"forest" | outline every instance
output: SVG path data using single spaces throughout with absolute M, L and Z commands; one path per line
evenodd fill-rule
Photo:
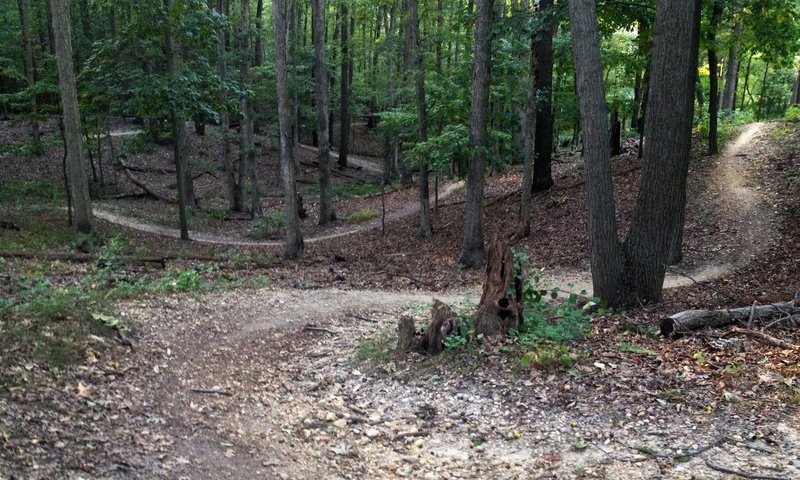
M 448 0 L 0 0 L 0 479 L 89 478 L 414 478 L 418 479 L 627 478 L 800 479 L 800 7 L 798 0 Z

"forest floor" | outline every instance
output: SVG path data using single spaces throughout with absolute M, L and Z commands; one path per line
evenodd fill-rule
M 180 256 L 165 274 L 155 267 L 117 267 L 110 279 L 97 273 L 103 266 L 11 259 L 1 260 L 0 294 L 22 299 L 21 278 L 45 279 L 48 289 L 67 291 L 83 277 L 116 284 L 143 277 L 167 287 L 190 283 L 187 294 L 149 288 L 124 300 L 92 306 L 126 327 L 133 345 L 121 345 L 111 336 L 90 333 L 80 342 L 78 359 L 58 369 L 35 357 L 24 345 L 3 343 L 0 376 L 0 478 L 548 478 L 730 478 L 730 471 L 770 478 L 800 478 L 799 354 L 743 338 L 734 350 L 718 349 L 714 340 L 732 333 L 712 330 L 670 341 L 651 334 L 660 317 L 688 308 L 738 307 L 790 299 L 800 287 L 800 130 L 789 124 L 758 124 L 749 127 L 716 158 L 697 155 L 691 166 L 684 259 L 669 279 L 665 302 L 593 319 L 591 336 L 567 346 L 574 363 L 567 367 L 523 364 L 524 348 L 511 340 L 432 357 L 393 354 L 396 321 L 403 312 L 423 320 L 432 297 L 469 308 L 477 299 L 482 274 L 457 268 L 464 191 L 454 183 L 443 183 L 443 198 L 433 218 L 437 232 L 431 240 L 416 238 L 415 190 L 402 188 L 387 195 L 390 217 L 385 234 L 377 223 L 341 225 L 328 231 L 307 225 L 307 259 L 300 262 L 279 262 L 279 241 L 248 245 L 245 229 L 226 229 L 240 219 L 197 225 L 197 241 L 188 245 L 170 237 L 172 226 L 159 221 L 159 203 L 149 199 L 109 202 L 119 224 L 99 221 L 100 234 L 110 243 L 124 231 L 124 253 Z M 529 254 L 529 272 L 545 267 L 540 286 L 582 290 L 587 284 L 584 196 L 578 159 L 563 156 L 555 166 L 557 187 L 535 197 L 534 235 L 515 246 Z M 3 205 L 0 249 L 68 252 L 61 210 L 12 202 Z M 520 171 L 513 169 L 494 176 L 487 186 L 487 237 L 514 231 Z M 60 153 L 55 147 L 38 163 L 12 153 L 0 156 L 4 182 L 58 177 Z M 614 161 L 615 195 L 623 232 L 632 209 L 640 166 L 633 152 Z M 381 199 L 370 192 L 366 197 L 339 197 L 337 208 L 348 213 L 372 207 Z M 16 322 L 31 321 L 11 313 L 0 324 L 0 343 Z M 168 165 L 159 150 L 136 159 L 163 168 Z M 770 333 L 800 345 L 797 331 L 776 329 Z M 202 269 L 191 256 L 211 257 Z M 233 283 L 240 277 L 255 279 L 252 284 Z M 216 202 L 209 183 L 206 203 Z M 364 169 L 352 171 L 353 176 L 375 174 Z M 204 243 L 202 234 L 223 241 Z M 58 319 L 69 327 L 74 318 Z

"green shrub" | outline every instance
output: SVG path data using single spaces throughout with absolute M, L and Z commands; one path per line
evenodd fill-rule
M 376 209 L 369 207 L 362 209 L 358 210 L 351 213 L 346 216 L 347 220 L 357 223 L 359 223 L 371 220 L 377 218 L 380 214 Z
M 791 105 L 786 111 L 784 118 L 786 121 L 794 123 L 800 122 L 800 106 L 796 105 Z
M 248 233 L 248 237 L 258 240 L 266 239 L 279 234 L 285 225 L 285 217 L 283 213 L 271 212 L 263 216 L 254 220 L 251 228 Z
M 14 203 L 28 205 L 54 203 L 62 201 L 65 197 L 64 192 L 64 186 L 48 180 L 35 180 L 27 181 L 12 179 L 0 180 L 0 203 Z

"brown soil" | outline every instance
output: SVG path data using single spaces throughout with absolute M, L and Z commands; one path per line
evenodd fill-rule
M 437 233 L 432 239 L 417 239 L 415 215 L 402 216 L 389 223 L 387 236 L 372 227 L 347 236 L 310 243 L 305 261 L 279 264 L 266 271 L 277 287 L 198 296 L 154 296 L 117 305 L 117 315 L 133 328 L 134 350 L 97 339 L 87 346 L 86 362 L 57 376 L 36 365 L 19 365 L 2 374 L 7 380 L 0 394 L 0 475 L 19 478 L 584 478 L 730 478 L 709 465 L 782 478 L 800 478 L 796 380 L 800 358 L 797 351 L 784 351 L 745 340 L 740 351 L 717 350 L 710 345 L 723 331 L 670 341 L 637 334 L 665 314 L 691 307 L 739 306 L 791 297 L 800 287 L 800 266 L 795 251 L 800 242 L 800 133 L 778 125 L 779 145 L 770 129 L 717 159 L 697 158 L 692 165 L 683 270 L 692 271 L 722 264 L 719 279 L 668 290 L 665 303 L 598 319 L 592 338 L 574 346 L 580 358 L 574 369 L 522 368 L 505 343 L 484 345 L 479 352 L 450 353 L 436 358 L 388 355 L 398 314 L 409 309 L 421 318 L 432 294 L 451 303 L 474 294 L 481 273 L 460 271 L 455 265 L 462 232 L 460 194 L 444 200 L 434 216 Z M 535 197 L 535 234 L 517 247 L 530 249 L 532 266 L 548 267 L 559 284 L 570 278 L 580 287 L 587 269 L 584 194 L 574 159 L 557 166 L 557 188 Z M 487 237 L 513 232 L 518 201 L 511 194 L 520 182 L 514 169 L 493 178 L 487 186 Z M 638 179 L 637 160 L 632 155 L 615 160 L 616 201 L 623 226 L 632 208 Z M 127 230 L 158 249 L 184 248 L 178 240 Z M 244 251 L 280 253 L 279 246 L 236 246 Z M 193 244 L 193 251 L 219 253 L 226 246 Z M 799 334 L 775 329 L 772 333 L 799 344 Z M 649 350 L 652 354 L 623 348 L 623 343 Z

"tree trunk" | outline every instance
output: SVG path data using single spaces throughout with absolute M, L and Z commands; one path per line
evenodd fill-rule
M 485 263 L 486 253 L 483 235 L 484 171 L 487 148 L 487 119 L 489 94 L 489 82 L 491 59 L 491 21 L 493 0 L 477 0 L 477 19 L 476 23 L 472 74 L 470 124 L 470 159 L 468 171 L 467 188 L 465 207 L 464 236 L 462 251 L 458 262 L 466 268 L 474 268 Z
M 720 0 L 714 0 L 712 11 L 711 19 L 707 36 L 709 46 L 708 50 L 709 68 L 710 91 L 709 96 L 709 127 L 708 150 L 708 155 L 714 155 L 718 153 L 718 122 L 719 100 L 718 77 L 718 63 L 716 47 L 716 30 L 718 27 L 722 13 L 722 6 Z
M 697 57 L 699 42 L 699 20 L 700 0 L 692 2 L 668 2 L 662 0 L 657 4 L 648 113 L 645 122 L 645 139 L 642 178 L 629 234 L 625 244 L 627 285 L 632 291 L 631 301 L 660 302 L 666 266 L 680 260 L 685 216 L 686 189 L 691 143 L 691 134 L 693 115 L 693 91 L 697 78 Z
M 523 319 L 522 290 L 521 272 L 514 272 L 514 260 L 510 247 L 498 238 L 491 244 L 486 270 L 486 276 L 481 299 L 477 307 L 474 320 L 476 333 L 486 336 L 507 335 L 511 329 L 518 330 Z
M 174 107 L 171 116 L 173 135 L 173 148 L 178 190 L 178 204 L 181 239 L 189 241 L 187 211 L 191 199 L 188 187 L 191 177 L 187 182 L 188 164 L 185 153 L 186 127 L 184 114 L 179 108 Z M 165 0 L 169 19 L 166 34 L 166 46 L 170 75 L 177 86 L 177 79 L 183 75 L 183 62 L 179 37 L 180 33 L 179 28 L 172 20 L 173 16 L 177 16 L 175 0 Z
M 340 168 L 347 168 L 347 157 L 349 153 L 350 129 L 350 79 L 349 81 L 351 59 L 350 55 L 347 0 L 341 0 L 340 15 L 340 19 L 341 63 L 340 90 L 340 135 L 338 164 Z
M 744 79 L 745 77 L 743 88 L 741 93 L 741 97 L 740 106 L 739 110 L 744 110 L 745 102 L 746 98 L 745 93 L 748 92 L 748 87 L 751 67 L 754 54 L 751 52 L 748 58 L 748 62 L 745 71 Z
M 551 169 L 553 146 L 553 137 L 554 119 L 552 107 L 553 48 L 553 39 L 558 23 L 552 20 L 548 29 L 543 32 L 537 47 L 538 64 L 537 85 L 539 104 L 537 105 L 536 136 L 533 189 L 535 191 L 546 191 L 554 185 Z M 540 0 L 540 7 L 542 11 L 547 11 L 553 8 L 553 0 Z
M 765 64 L 765 69 L 762 81 L 761 89 L 758 103 L 756 111 L 756 121 L 761 121 L 762 110 L 764 102 L 769 69 L 769 64 L 768 60 Z
M 29 7 L 28 0 L 18 0 L 18 8 L 19 12 L 21 29 L 24 58 L 24 66 L 26 82 L 29 89 L 33 89 L 35 82 L 35 73 L 36 67 L 34 61 L 33 51 L 29 19 Z M 36 94 L 32 94 L 30 102 L 31 111 L 30 114 L 31 140 L 32 150 L 38 155 L 43 153 L 39 124 L 37 117 L 38 111 Z
M 623 296 L 621 281 L 623 269 L 622 253 L 617 237 L 617 229 L 613 196 L 606 106 L 600 50 L 600 41 L 594 0 L 571 0 L 569 4 L 576 74 L 576 85 L 579 93 L 580 120 L 584 131 L 583 146 L 584 171 L 587 194 L 588 222 L 593 290 L 593 295 L 607 300 L 613 304 L 621 300 Z
M 251 219 L 262 215 L 258 182 L 258 170 L 255 156 L 254 133 L 254 115 L 252 98 L 250 92 L 251 88 L 251 77 L 250 68 L 251 64 L 250 37 L 250 0 L 241 0 L 240 39 L 240 48 L 242 61 L 240 74 L 241 78 L 242 96 L 241 101 L 242 115 L 240 149 L 240 183 L 244 180 L 241 172 L 246 171 L 250 178 L 251 191 L 250 196 L 251 203 L 250 208 Z
M 319 225 L 325 225 L 336 219 L 331 196 L 330 143 L 329 112 L 330 105 L 329 74 L 325 58 L 325 32 L 326 28 L 325 11 L 325 0 L 312 0 L 312 31 L 314 50 L 315 94 L 317 122 L 318 156 L 320 192 L 320 212 Z
M 535 149 L 537 106 L 537 80 L 538 62 L 537 35 L 532 32 L 530 40 L 529 63 L 529 76 L 527 100 L 524 121 L 524 144 L 523 173 L 520 206 L 520 223 L 517 238 L 524 238 L 530 235 L 532 202 L 533 166 L 535 162 Z
M 221 164 L 225 177 L 229 209 L 235 211 L 243 211 L 243 200 L 240 187 L 237 182 L 231 152 L 230 114 L 227 107 L 228 97 L 227 87 L 223 84 L 220 89 L 220 103 L 223 107 L 220 116 L 221 132 L 222 136 L 221 157 Z M 218 33 L 218 75 L 224 81 L 227 75 L 228 32 L 225 22 Z M 229 5 L 228 0 L 217 0 L 217 6 L 218 14 L 227 20 L 229 15 Z
M 422 143 L 427 141 L 427 135 L 425 95 L 425 78 L 424 61 L 421 38 L 419 27 L 418 8 L 418 0 L 408 0 L 409 29 L 411 38 L 407 39 L 411 43 L 413 54 L 413 61 L 415 74 L 416 100 L 417 110 L 418 142 Z M 429 175 L 427 159 L 420 157 L 419 190 L 420 213 L 419 236 L 428 237 L 432 235 L 432 226 L 430 210 Z
M 640 105 L 642 98 L 642 78 L 641 74 L 637 71 L 634 82 L 634 96 L 632 108 L 631 121 L 631 129 L 639 132 L 639 119 Z
M 793 105 L 797 105 L 800 101 L 800 69 L 796 74 L 795 80 L 794 84 L 790 104 Z
M 730 46 L 728 54 L 728 65 L 725 78 L 725 83 L 723 93 L 721 100 L 721 111 L 729 113 L 735 111 L 735 97 L 740 63 L 739 60 L 739 53 L 741 46 L 740 33 L 741 35 L 741 21 L 738 21 L 733 24 L 732 35 L 733 39 Z
M 621 123 L 619 118 L 619 114 L 618 110 L 613 110 L 611 114 L 610 137 L 610 153 L 612 157 L 617 156 L 621 154 Z
M 94 224 L 85 162 L 83 152 L 84 146 L 82 140 L 80 119 L 75 76 L 73 66 L 69 4 L 68 0 L 52 0 L 50 4 L 53 12 L 53 31 L 64 125 L 64 133 L 66 148 L 69 183 L 74 223 L 78 231 L 89 234 L 93 229 Z
M 276 75 L 280 139 L 280 158 L 281 172 L 284 188 L 286 227 L 286 236 L 284 258 L 289 259 L 296 259 L 302 257 L 304 246 L 299 217 L 291 134 L 291 106 L 287 67 L 287 0 L 272 0 L 273 10 L 273 26 L 275 37 L 275 50 L 276 58 L 275 69 Z

